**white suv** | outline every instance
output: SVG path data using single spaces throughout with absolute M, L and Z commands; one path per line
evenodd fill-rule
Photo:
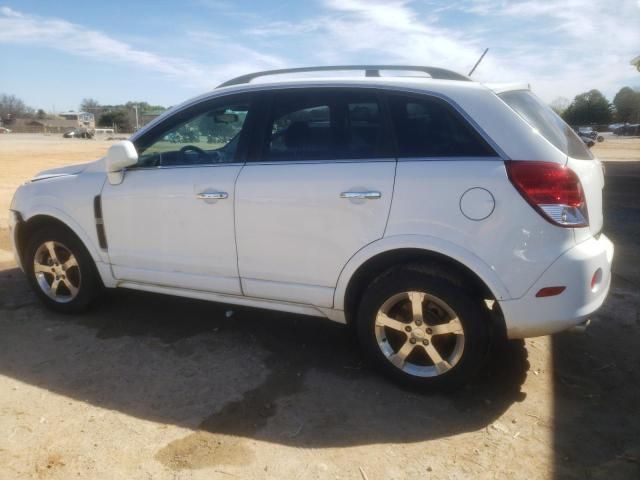
M 296 69 L 256 73 L 231 80 L 209 93 L 175 107 L 126 140 L 112 146 L 106 157 L 94 162 L 46 171 L 18 188 L 11 206 L 12 238 L 16 257 L 37 294 L 49 308 L 72 313 L 86 308 L 102 287 L 120 287 L 324 317 L 354 326 L 366 357 L 392 378 L 420 387 L 449 388 L 467 380 L 481 365 L 490 344 L 496 340 L 549 334 L 581 324 L 602 305 L 610 286 L 613 245 L 602 232 L 603 169 L 576 134 L 525 86 L 490 88 L 454 72 L 432 67 L 353 66 Z M 364 70 L 366 76 L 279 79 L 252 83 L 259 76 L 324 70 Z M 421 72 L 422 77 L 380 75 L 390 70 Z

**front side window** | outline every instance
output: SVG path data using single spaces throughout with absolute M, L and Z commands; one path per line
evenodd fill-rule
M 205 165 L 234 162 L 242 129 L 249 111 L 249 102 L 240 102 L 216 106 L 186 118 L 168 119 L 169 125 L 136 142 L 139 157 L 138 166 L 143 167 L 156 167 L 198 165 Z
M 396 95 L 392 95 L 389 102 L 397 144 L 398 157 L 402 158 L 421 157 L 477 157 L 496 156 L 495 152 L 469 124 L 450 106 L 440 99 L 429 97 L 420 97 Z
M 262 155 L 262 160 L 275 161 L 325 160 L 332 159 L 363 159 L 385 156 L 385 139 L 378 100 L 375 93 L 336 91 L 332 92 L 282 93 L 274 95 Z

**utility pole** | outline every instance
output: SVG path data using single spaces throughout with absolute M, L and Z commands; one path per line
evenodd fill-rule
M 133 107 L 135 111 L 135 116 L 136 128 L 136 132 L 139 128 L 139 124 L 138 111 L 138 105 L 134 105 Z

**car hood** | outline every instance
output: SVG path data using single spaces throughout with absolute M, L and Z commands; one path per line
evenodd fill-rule
M 42 171 L 37 174 L 31 180 L 32 182 L 56 177 L 74 175 L 78 174 L 85 170 L 92 162 L 83 163 L 70 165 Z

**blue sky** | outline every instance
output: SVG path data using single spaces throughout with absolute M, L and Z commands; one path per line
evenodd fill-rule
M 32 107 L 58 111 L 76 108 L 83 97 L 92 97 L 105 104 L 137 100 L 169 106 L 210 89 L 232 76 L 264 69 L 312 65 L 358 63 L 386 63 L 436 65 L 467 73 L 485 47 L 491 50 L 473 77 L 487 82 L 526 81 L 547 101 L 573 95 L 597 87 L 611 98 L 622 85 L 640 87 L 640 74 L 628 62 L 640 53 L 640 0 L 605 1 L 553 0 L 539 1 L 317 0 L 275 2 L 231 0 L 114 1 L 0 1 L 0 92 L 17 95 Z

